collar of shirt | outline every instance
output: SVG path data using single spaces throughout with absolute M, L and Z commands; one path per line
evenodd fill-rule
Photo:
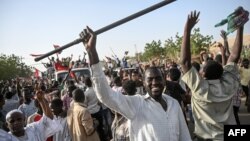
M 89 89 L 93 87 L 87 87 L 85 91 L 85 92 L 89 90 Z
M 154 99 L 147 93 L 147 94 L 143 96 L 145 100 L 150 99 L 156 102 L 158 102 Z M 165 102 L 168 102 L 167 97 L 166 99 L 163 95 L 165 94 L 162 94 L 162 98 L 163 98 Z
M 86 108 L 87 106 L 84 104 L 79 102 L 75 102 L 74 100 L 74 105 L 79 105 Z
M 152 98 L 151 97 L 147 92 L 146 95 L 143 96 L 145 100 L 148 99 Z

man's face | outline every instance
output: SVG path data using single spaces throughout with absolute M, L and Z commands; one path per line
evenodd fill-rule
M 134 81 L 138 80 L 138 74 L 134 73 L 132 73 L 132 80 Z
M 16 112 L 14 113 L 12 113 L 10 117 L 6 120 L 7 126 L 11 132 L 11 133 L 15 134 L 16 133 L 22 132 L 24 130 L 25 120 L 24 115 L 22 113 Z
M 71 96 L 72 98 L 73 92 L 75 89 L 69 87 L 72 87 L 70 86 L 69 86 L 66 90 L 66 91 L 70 98 Z
M 27 90 L 24 90 L 22 93 L 23 98 L 27 101 L 30 101 L 32 97 L 31 93 Z
M 242 63 L 244 68 L 248 68 L 249 66 L 249 62 L 244 62 Z
M 55 103 L 51 103 L 49 106 L 53 114 L 57 116 L 64 110 L 61 109 L 63 108 L 59 106 L 54 104 Z
M 158 68 L 151 68 L 147 70 L 146 69 L 144 81 L 144 85 L 146 90 L 152 98 L 156 98 L 162 95 L 163 89 L 164 91 L 165 82 L 163 77 L 162 74 Z
M 123 81 L 130 79 L 129 78 L 129 74 L 126 72 L 124 72 L 123 75 Z

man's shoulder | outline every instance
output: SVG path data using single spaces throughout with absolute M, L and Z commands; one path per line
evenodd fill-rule
M 11 141 L 20 141 L 10 132 L 5 132 L 4 130 L 0 129 L 0 136 L 4 139 L 6 139 L 6 141 L 10 140 Z
M 223 69 L 224 71 L 222 76 L 223 80 L 226 79 L 226 80 L 228 79 L 232 80 L 229 78 L 233 77 L 233 78 L 238 80 L 239 78 L 240 72 L 238 67 L 237 64 L 233 63 L 234 62 L 230 62 L 226 65 L 225 65 Z
M 87 111 L 87 109 L 83 104 L 75 103 L 74 102 L 73 107 L 69 108 L 72 109 L 74 111 L 81 111 L 82 112 Z
M 167 101 L 167 103 L 172 104 L 179 105 L 178 101 L 172 97 L 166 94 L 162 94 L 162 97 L 165 98 L 163 99 Z
M 171 100 L 171 101 L 174 100 L 175 100 L 175 99 L 168 95 L 163 93 L 162 96 L 164 99 Z
M 12 99 L 7 99 L 9 100 L 6 99 L 5 103 L 12 103 L 10 104 L 14 103 L 18 103 L 19 101 Z
M 20 104 L 22 105 L 19 105 L 18 109 L 22 109 L 26 106 L 24 104 Z
M 86 89 L 85 93 L 86 95 L 89 94 L 95 93 L 94 89 L 92 87 L 87 89 Z
M 187 82 L 185 81 L 189 80 L 190 75 L 191 76 L 194 77 L 195 76 L 199 77 L 199 72 L 193 67 L 191 67 L 188 71 L 184 73 L 182 77 L 181 77 L 183 82 Z
M 240 68 L 238 67 L 236 63 L 232 62 L 228 62 L 223 68 L 225 73 L 225 71 L 227 72 L 231 72 L 234 71 L 232 72 L 239 71 Z

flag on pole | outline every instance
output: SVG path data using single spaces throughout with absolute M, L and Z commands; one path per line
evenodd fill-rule
M 227 30 L 226 34 L 228 35 L 228 34 L 233 32 L 246 23 L 249 19 L 249 12 L 244 9 L 244 8 L 240 6 L 241 7 L 239 7 L 233 12 L 224 19 L 220 21 L 220 22 L 215 25 L 215 27 L 218 27 L 223 25 L 227 23 L 228 24 L 227 26 Z
M 40 78 L 40 74 L 39 76 L 40 72 L 39 74 L 40 71 L 36 68 L 35 67 L 34 77 L 36 78 Z

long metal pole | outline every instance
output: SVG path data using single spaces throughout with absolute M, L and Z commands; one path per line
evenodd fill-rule
M 138 12 L 131 15 L 113 23 L 102 28 L 96 31 L 95 30 L 96 35 L 100 34 L 111 29 L 127 22 L 143 15 L 157 9 L 175 1 L 177 0 L 163 0 L 163 1 L 156 4 Z M 34 60 L 36 61 L 40 61 L 40 60 L 45 58 L 56 53 L 61 51 L 72 46 L 81 42 L 82 42 L 82 39 L 80 38 L 77 39 L 67 44 L 49 52 L 44 54 L 41 56 L 35 58 Z

